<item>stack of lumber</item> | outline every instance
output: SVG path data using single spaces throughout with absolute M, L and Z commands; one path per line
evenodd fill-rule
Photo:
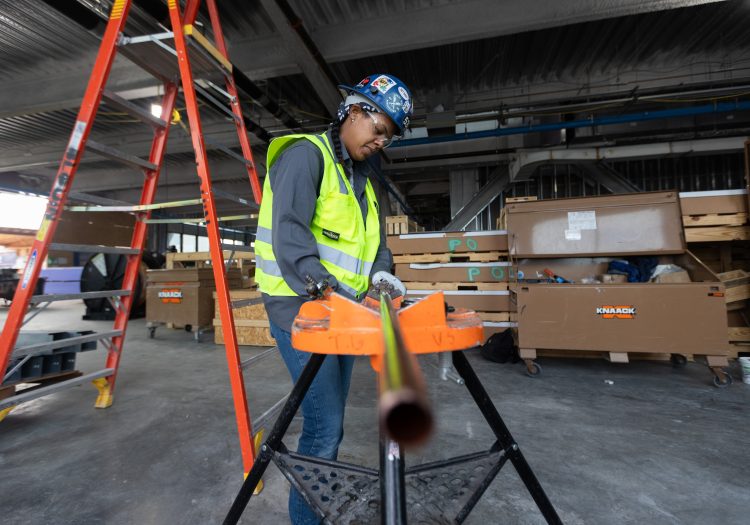
M 415 232 L 423 232 L 424 228 L 420 226 L 414 221 L 409 219 L 408 215 L 398 215 L 394 216 L 386 216 L 386 231 L 387 235 L 394 235 L 405 234 Z
M 254 303 L 233 308 L 234 322 L 239 345 L 264 346 L 275 346 L 275 342 L 270 333 L 270 324 L 263 303 L 259 301 L 261 296 L 261 292 L 250 290 L 232 290 L 229 297 L 233 303 L 249 300 Z M 224 344 L 223 330 L 219 312 L 219 306 L 214 292 L 215 309 L 213 323 L 215 331 L 215 344 Z
M 508 246 L 506 231 L 495 230 L 476 232 L 441 232 L 406 234 L 387 236 L 387 243 L 393 254 L 396 276 L 403 281 L 407 289 L 407 299 L 416 299 L 442 290 L 449 306 L 476 310 L 484 321 L 486 337 L 515 325 L 508 287 L 511 264 L 508 260 Z

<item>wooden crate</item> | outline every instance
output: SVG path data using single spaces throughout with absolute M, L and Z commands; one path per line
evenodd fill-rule
M 423 232 L 424 228 L 420 226 L 414 221 L 410 220 L 407 215 L 399 215 L 395 216 L 386 216 L 386 231 L 387 235 L 398 235 L 417 232 Z
M 210 252 L 187 252 L 181 253 L 167 253 L 166 258 L 166 269 L 190 267 L 206 268 L 212 266 Z M 232 257 L 233 265 L 241 268 L 250 266 L 254 267 L 255 254 L 252 252 L 235 252 Z M 223 254 L 225 263 L 228 261 L 232 252 L 228 250 L 224 250 Z
M 750 273 L 743 270 L 735 270 L 716 274 L 725 286 L 725 298 L 727 303 L 733 303 L 750 299 Z
M 714 213 L 713 214 L 687 215 L 682 215 L 683 226 L 687 228 L 696 227 L 727 226 L 741 226 L 747 224 L 748 213 Z
M 264 346 L 275 346 L 275 341 L 270 334 L 270 325 L 265 308 L 262 303 L 252 304 L 233 309 L 233 314 L 236 333 L 239 345 Z M 261 293 L 253 290 L 230 290 L 230 300 L 234 302 L 248 299 L 257 300 L 261 298 Z M 214 293 L 215 309 L 213 324 L 215 331 L 215 341 L 217 345 L 224 343 L 222 324 L 216 299 L 216 293 Z
M 258 346 L 276 346 L 275 339 L 271 336 L 269 328 L 265 327 L 235 326 L 235 329 L 239 345 Z M 219 324 L 215 324 L 215 336 L 214 340 L 216 344 L 224 344 L 223 329 L 219 320 Z
M 702 227 L 691 227 L 685 229 L 685 235 L 687 243 L 693 243 L 719 241 L 745 241 L 750 240 L 750 226 L 706 226 Z

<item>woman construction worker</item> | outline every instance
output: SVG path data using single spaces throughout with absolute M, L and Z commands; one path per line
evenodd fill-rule
M 267 156 L 268 175 L 265 180 L 255 245 L 257 282 L 262 293 L 273 336 L 292 378 L 296 382 L 311 354 L 293 349 L 291 342 L 291 326 L 301 306 L 309 297 L 306 289 L 309 279 L 319 284 L 326 280 L 336 292 L 355 300 L 363 299 L 371 283 L 386 282 L 404 295 L 405 289 L 401 281 L 391 274 L 392 257 L 379 221 L 379 205 L 368 176 L 370 168 L 365 160 L 387 146 L 408 127 L 413 105 L 411 94 L 404 84 L 392 75 L 374 73 L 353 86 L 339 86 L 345 98 L 338 110 L 337 117 L 325 133 L 292 135 L 276 138 L 270 143 Z M 302 404 L 304 422 L 297 453 L 335 460 L 343 434 L 343 417 L 354 361 L 354 356 L 327 355 Z M 290 518 L 294 525 L 318 524 L 319 519 L 293 487 L 289 499 Z

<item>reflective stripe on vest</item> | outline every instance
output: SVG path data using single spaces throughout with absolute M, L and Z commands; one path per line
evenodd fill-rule
M 350 272 L 369 277 L 373 264 L 372 262 L 363 261 L 355 257 L 345 253 L 332 247 L 318 242 L 317 246 L 320 258 L 330 262 L 341 268 Z M 256 235 L 256 241 L 266 242 L 272 246 L 272 230 L 258 225 Z M 270 272 L 265 272 L 267 273 L 281 277 L 281 274 L 277 274 Z
M 271 276 L 283 278 L 281 270 L 276 261 L 263 259 L 263 258 L 256 255 L 256 269 L 259 269 L 263 272 Z M 338 286 L 355 298 L 359 298 L 360 292 L 354 289 L 342 282 L 338 282 Z

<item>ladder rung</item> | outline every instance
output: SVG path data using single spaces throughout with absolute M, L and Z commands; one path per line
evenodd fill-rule
M 224 191 L 217 188 L 213 188 L 213 192 L 216 196 L 231 200 L 250 207 L 256 210 L 259 209 L 259 205 L 256 202 L 248 200 L 233 194 Z
M 227 107 L 226 103 L 222 102 L 217 99 L 207 90 L 196 83 L 194 83 L 195 90 L 207 99 L 211 101 L 214 105 L 215 109 L 219 110 L 223 112 L 235 121 L 239 123 L 239 118 Z M 206 138 L 204 135 L 204 141 Z
M 72 244 L 62 243 L 50 243 L 49 250 L 65 251 L 87 253 L 96 253 L 115 254 L 134 255 L 139 253 L 138 249 L 126 247 L 109 246 L 99 245 Z
M 111 331 L 88 334 L 59 340 L 33 344 L 14 349 L 12 356 L 14 358 L 22 357 L 28 355 L 35 355 L 45 353 L 55 349 L 64 348 L 78 344 L 105 339 L 122 335 L 122 330 L 113 330 Z
M 80 299 L 90 299 L 127 296 L 131 295 L 129 290 L 109 290 L 107 291 L 102 291 L 86 292 L 66 294 L 48 294 L 32 296 L 31 303 L 36 304 L 46 302 L 51 302 Z
M 258 297 L 256 298 L 242 299 L 240 300 L 232 301 L 231 304 L 232 309 L 236 309 L 248 306 L 259 304 L 263 302 L 263 297 Z
M 213 148 L 221 151 L 240 162 L 245 164 L 250 167 L 253 167 L 253 163 L 241 155 L 231 150 L 230 148 L 211 139 L 206 135 L 203 140 Z
M 202 223 L 206 222 L 205 217 L 190 217 L 186 218 L 162 219 L 145 219 L 141 221 L 147 224 L 168 224 L 191 223 Z M 241 215 L 217 217 L 218 222 L 230 222 L 254 219 L 258 219 L 258 214 L 244 214 Z
M 121 162 L 125 164 L 139 169 L 156 170 L 158 166 L 144 159 L 121 151 L 114 148 L 94 141 L 89 139 L 87 142 L 87 148 L 97 153 L 102 156 Z
M 158 117 L 155 116 L 149 111 L 108 90 L 104 90 L 102 96 L 106 101 L 108 105 L 118 109 L 144 122 L 160 128 L 163 128 L 167 126 L 167 122 Z
M 0 400 L 0 410 L 42 397 L 65 389 L 74 386 L 88 382 L 98 378 L 110 376 L 114 373 L 114 368 L 107 368 L 75 378 L 63 381 L 44 387 L 34 389 L 28 392 L 23 392 L 17 395 Z M 32 378 L 26 382 L 32 383 L 35 382 Z
M 222 250 L 228 251 L 241 252 L 250 252 L 250 253 L 254 252 L 254 248 L 249 246 L 244 245 L 222 244 L 221 246 Z
M 179 207 L 183 207 L 202 204 L 203 202 L 200 198 L 186 200 L 157 203 L 142 205 L 108 206 L 67 206 L 65 210 L 79 212 L 136 212 Z
M 179 77 L 179 71 L 172 31 L 154 34 L 122 38 L 119 42 L 120 52 L 133 62 L 157 78 L 169 80 Z M 196 37 L 197 32 L 186 27 L 185 32 L 187 45 L 198 52 L 189 54 L 193 73 L 195 78 L 225 78 L 231 74 L 231 63 L 221 56 L 212 44 L 204 38 Z

